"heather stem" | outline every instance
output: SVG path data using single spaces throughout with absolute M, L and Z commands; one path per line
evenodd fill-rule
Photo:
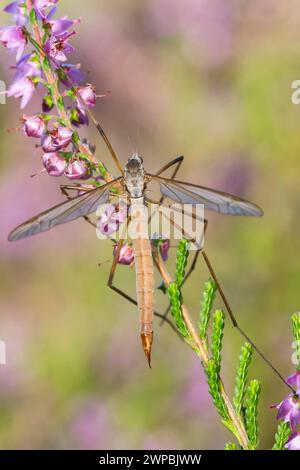
M 236 436 L 244 449 L 250 449 L 249 441 L 245 427 L 241 419 L 235 411 L 231 402 L 225 391 L 224 385 L 220 376 L 220 394 L 225 404 L 229 416 L 233 424 Z M 209 366 L 209 357 L 205 343 L 197 334 L 197 330 L 186 306 L 183 304 L 181 305 L 182 315 L 188 332 L 194 343 L 195 347 L 194 349 L 201 361 L 205 369 Z M 156 266 L 161 275 L 166 286 L 169 288 L 173 281 L 167 270 L 165 265 L 156 248 L 155 247 L 153 254 Z

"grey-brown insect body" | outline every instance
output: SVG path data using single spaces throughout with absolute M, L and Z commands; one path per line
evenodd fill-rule
M 144 204 L 145 174 L 142 159 L 135 153 L 128 161 L 125 167 L 124 176 L 124 183 L 130 197 L 131 214 L 131 224 L 133 224 L 131 233 L 134 252 L 136 279 L 136 286 L 137 300 L 139 312 L 140 332 L 144 351 L 148 359 L 149 367 L 151 363 L 151 349 L 153 338 L 153 322 L 154 300 L 154 269 L 153 265 L 151 244 L 148 233 L 148 220 L 146 208 Z

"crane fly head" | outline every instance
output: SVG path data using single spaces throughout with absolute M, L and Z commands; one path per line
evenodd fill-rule
M 143 160 L 141 156 L 140 156 L 136 153 L 134 153 L 128 160 L 125 166 L 125 173 L 127 173 L 131 175 L 131 176 L 135 176 L 144 172 L 143 164 Z
M 125 184 L 128 191 L 131 197 L 136 198 L 142 197 L 144 188 L 144 181 L 145 173 L 143 165 L 143 159 L 135 152 L 128 160 L 125 166 L 124 172 L 125 180 Z

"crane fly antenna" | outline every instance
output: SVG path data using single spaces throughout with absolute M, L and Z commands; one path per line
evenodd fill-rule
M 89 116 L 105 143 L 117 167 L 121 173 L 122 175 L 123 173 L 123 169 L 115 152 L 104 130 L 91 111 L 87 106 L 86 110 Z M 80 95 L 77 96 L 80 97 Z
M 69 76 L 65 73 L 64 68 L 60 67 L 58 68 L 62 73 L 64 78 L 69 84 L 73 93 L 75 93 L 77 98 L 80 102 L 97 129 L 105 143 L 115 163 L 122 175 L 123 175 L 123 169 L 115 152 L 104 130 L 84 101 L 81 96 L 77 91 L 72 81 Z M 40 50 L 42 54 L 46 54 L 44 50 L 38 43 L 34 42 L 34 46 Z M 51 56 L 47 56 L 52 63 L 53 63 L 56 68 L 57 64 Z

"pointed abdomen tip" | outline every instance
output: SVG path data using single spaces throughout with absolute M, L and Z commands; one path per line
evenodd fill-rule
M 149 367 L 151 368 L 151 354 L 153 339 L 153 332 L 150 332 L 146 333 L 141 333 L 141 337 L 143 349 L 147 358 Z

